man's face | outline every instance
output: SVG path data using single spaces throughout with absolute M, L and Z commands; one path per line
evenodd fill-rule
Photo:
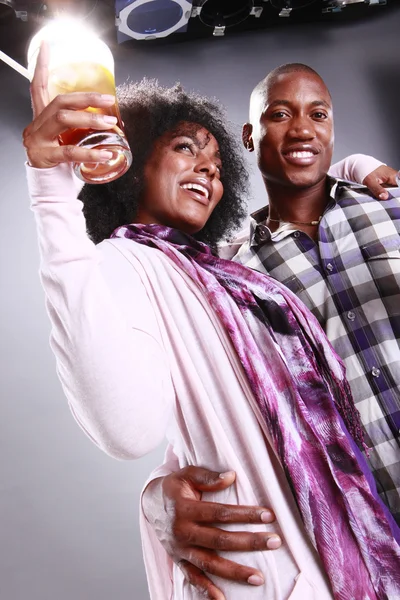
M 251 137 L 257 155 L 258 165 L 264 179 L 269 182 L 291 187 L 306 188 L 311 187 L 325 178 L 331 164 L 334 138 L 333 127 L 332 102 L 328 91 L 321 78 L 306 72 L 294 72 L 280 75 L 265 91 L 264 95 L 252 101 L 251 116 L 253 128 Z

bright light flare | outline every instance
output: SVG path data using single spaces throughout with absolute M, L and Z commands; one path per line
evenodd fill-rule
M 86 26 L 84 26 L 80 20 L 66 17 L 55 20 L 49 23 L 35 34 L 30 43 L 28 51 L 28 70 L 30 79 L 32 79 L 40 47 L 42 42 L 46 41 L 49 46 L 50 59 L 49 60 L 49 71 L 66 64 L 88 62 L 102 65 L 111 72 L 113 72 L 113 60 L 112 55 L 106 44 L 102 42 L 92 30 Z

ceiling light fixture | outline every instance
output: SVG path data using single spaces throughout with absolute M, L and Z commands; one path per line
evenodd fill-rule
M 279 14 L 280 17 L 289 17 L 293 10 L 302 9 L 312 4 L 317 0 L 269 0 L 272 6 L 280 11 Z
M 372 6 L 376 6 L 380 5 L 382 6 L 387 4 L 387 0 L 324 0 L 324 5 L 322 9 L 322 13 L 327 13 L 340 12 L 347 6 L 353 4 L 362 4 Z
M 18 10 L 20 8 L 14 0 L 0 0 L 0 19 L 7 19 L 14 16 L 24 21 L 28 20 L 28 15 L 27 10 Z
M 193 0 L 135 0 L 128 2 L 121 0 L 116 0 L 116 24 L 119 32 L 131 38 L 142 40 L 146 40 L 164 37 L 178 31 L 186 31 L 188 22 L 191 16 Z M 119 39 L 123 42 L 127 37 Z
M 251 0 L 207 0 L 202 6 L 198 8 L 197 13 L 202 23 L 209 27 L 213 28 L 213 36 L 223 36 L 227 28 L 237 25 L 246 19 L 251 15 L 258 19 L 261 15 L 263 8 L 258 1 Z

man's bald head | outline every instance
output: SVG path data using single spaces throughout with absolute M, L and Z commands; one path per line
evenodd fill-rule
M 252 92 L 250 100 L 250 122 L 252 123 L 254 119 L 258 119 L 261 111 L 269 92 L 273 87 L 281 78 L 281 76 L 289 74 L 303 74 L 319 79 L 326 89 L 330 98 L 332 98 L 327 87 L 321 76 L 312 68 L 307 65 L 300 63 L 288 63 L 277 67 L 273 70 L 263 79 L 256 85 Z

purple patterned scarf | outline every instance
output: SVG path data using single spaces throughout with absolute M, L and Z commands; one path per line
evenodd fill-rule
M 176 230 L 157 225 L 129 225 L 118 229 L 112 237 L 124 237 L 161 251 L 196 283 L 226 329 L 245 371 L 298 505 L 305 528 L 323 563 L 336 600 L 394 600 L 400 598 L 400 531 L 386 508 L 378 497 L 373 479 L 362 454 L 348 431 L 360 441 L 358 414 L 355 410 L 343 365 L 331 346 L 317 321 L 303 304 L 283 285 L 269 277 L 233 262 L 220 259 L 213 254 L 209 247 Z

